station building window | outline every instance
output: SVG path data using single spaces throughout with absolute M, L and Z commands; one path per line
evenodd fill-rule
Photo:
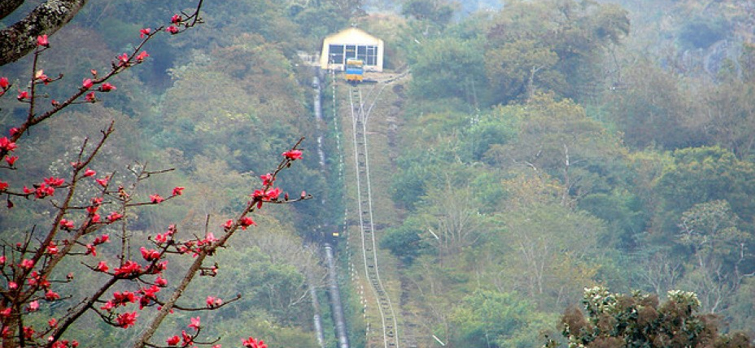
M 330 64 L 343 64 L 348 58 L 356 58 L 364 61 L 366 65 L 373 66 L 377 65 L 378 46 L 341 45 L 329 45 L 329 49 L 328 53 L 330 58 Z
M 373 66 L 377 65 L 377 57 L 378 47 L 376 46 L 365 46 L 365 56 L 364 60 L 366 65 L 370 65 Z
M 329 50 L 330 62 L 336 64 L 343 64 L 344 62 L 344 46 L 342 45 L 329 45 Z

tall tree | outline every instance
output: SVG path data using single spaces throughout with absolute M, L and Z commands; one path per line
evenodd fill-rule
M 572 0 L 563 1 L 550 0 L 537 2 L 512 1 L 494 18 L 486 34 L 489 44 L 486 56 L 486 65 L 491 88 L 496 92 L 497 102 L 506 104 L 515 99 L 526 99 L 537 89 L 554 92 L 578 100 L 587 91 L 591 92 L 600 81 L 600 63 L 605 48 L 619 42 L 629 31 L 629 21 L 627 12 L 616 5 L 603 5 L 592 1 Z

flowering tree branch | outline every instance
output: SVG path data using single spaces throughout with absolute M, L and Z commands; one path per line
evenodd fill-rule
M 0 276 L 6 281 L 0 287 L 0 337 L 3 347 L 27 347 L 72 348 L 78 345 L 77 341 L 63 339 L 68 331 L 88 312 L 94 313 L 109 325 L 126 329 L 134 326 L 140 311 L 155 304 L 159 305 L 156 315 L 134 343 L 134 347 L 165 347 L 151 341 L 165 318 L 175 310 L 194 311 L 217 309 L 240 298 L 225 300 L 208 295 L 204 309 L 176 304 L 196 276 L 217 274 L 218 265 L 206 266 L 204 261 L 226 245 L 231 236 L 256 224 L 250 216 L 266 204 L 289 203 L 312 198 L 304 192 L 297 198 L 291 199 L 274 185 L 280 172 L 302 157 L 299 147 L 303 138 L 282 154 L 283 158 L 273 172 L 261 176 L 260 188 L 249 193 L 250 198 L 245 207 L 236 217 L 220 225 L 217 239 L 208 224 L 203 235 L 180 239 L 178 227 L 171 225 L 166 232 L 150 236 L 140 245 L 129 230 L 129 215 L 132 208 L 156 206 L 182 195 L 184 187 L 175 187 L 169 195 L 152 194 L 146 199 L 135 194 L 140 183 L 155 175 L 169 173 L 172 169 L 148 170 L 146 164 L 128 168 L 135 177 L 130 185 L 110 182 L 116 172 L 98 175 L 90 166 L 116 128 L 112 122 L 93 145 L 88 138 L 83 141 L 67 178 L 51 176 L 29 187 L 11 188 L 9 183 L 0 180 L 0 194 L 6 195 L 9 209 L 13 208 L 11 197 L 46 201 L 57 192 L 65 191 L 61 200 L 52 202 L 54 212 L 49 228 L 40 233 L 35 225 L 18 244 L 4 240 L 0 260 Z M 178 34 L 202 22 L 199 15 L 202 4 L 200 0 L 193 12 L 173 15 L 169 25 L 154 29 L 140 29 L 141 42 L 130 52 L 117 56 L 106 73 L 100 74 L 94 70 L 71 95 L 61 102 L 52 99 L 46 111 L 41 111 L 39 87 L 61 80 L 63 75 L 51 79 L 38 66 L 39 58 L 50 46 L 47 34 L 40 34 L 34 39 L 32 74 L 28 86 L 17 95 L 17 101 L 28 104 L 28 113 L 23 123 L 10 129 L 9 136 L 0 138 L 0 169 L 16 170 L 16 144 L 29 129 L 49 119 L 71 105 L 98 102 L 97 94 L 117 90 L 109 81 L 113 76 L 142 63 L 148 56 L 143 46 L 160 32 Z M 54 303 L 74 296 L 57 294 L 58 284 L 74 282 L 73 274 L 69 274 L 62 280 L 54 278 L 61 261 L 77 257 L 84 268 L 101 276 L 101 284 L 57 317 L 50 312 L 46 327 L 40 327 L 40 302 Z M 168 347 L 213 344 L 218 341 L 198 341 L 201 330 L 200 317 L 195 317 L 181 334 L 172 336 L 166 341 Z M 191 265 L 164 300 L 161 294 L 169 282 L 165 277 L 169 257 L 193 257 Z M 108 226 L 115 229 L 120 240 L 119 251 L 109 259 L 98 261 L 97 252 L 111 241 L 109 235 L 96 233 Z M 265 342 L 249 337 L 241 345 L 251 348 L 266 348 Z M 5 77 L 0 77 L 0 96 L 5 95 L 12 86 Z M 93 188 L 94 194 L 85 198 L 80 196 L 81 188 Z M 0 6 L 0 15 L 15 4 L 13 0 Z M 138 285 L 138 291 L 130 291 L 120 283 Z M 132 311 L 126 309 L 137 303 L 140 309 Z M 105 207 L 114 207 L 109 213 L 102 213 Z

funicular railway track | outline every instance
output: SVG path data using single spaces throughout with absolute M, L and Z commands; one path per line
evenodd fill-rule
M 362 256 L 366 279 L 368 279 L 375 299 L 381 322 L 383 342 L 385 348 L 399 348 L 399 343 L 397 327 L 397 320 L 392 303 L 384 287 L 380 277 L 377 253 L 377 245 L 373 220 L 372 195 L 370 182 L 368 149 L 367 124 L 371 107 L 366 109 L 359 86 L 350 87 L 349 98 L 351 109 L 352 128 L 356 180 L 359 226 L 361 241 Z

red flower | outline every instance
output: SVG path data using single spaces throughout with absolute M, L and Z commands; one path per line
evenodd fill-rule
M 128 259 L 121 267 L 115 269 L 115 275 L 118 276 L 129 277 L 127 276 L 135 275 L 142 271 L 141 266 L 135 262 Z
M 53 301 L 55 300 L 60 299 L 60 295 L 54 292 L 50 289 L 45 293 L 45 299 L 48 301 Z
M 155 285 L 160 286 L 158 287 L 163 287 L 167 286 L 168 283 L 166 279 L 165 279 L 160 276 L 158 276 L 155 280 Z
M 5 159 L 9 166 L 13 166 L 16 161 L 18 160 L 18 156 L 9 156 L 5 158 Z
M 88 250 L 85 253 L 85 255 L 90 255 L 97 256 L 96 247 L 91 244 L 88 244 L 84 247 Z
M 233 220 L 229 219 L 223 225 L 224 229 L 226 230 L 230 229 L 233 225 Z
M 96 267 L 95 268 L 97 271 L 102 272 L 106 272 L 110 269 L 104 261 L 100 261 Z
M 93 242 L 94 245 L 97 245 L 105 243 L 109 241 L 109 236 L 108 234 L 104 234 L 100 236 L 95 238 Z
M 55 318 L 51 318 L 48 322 L 48 325 L 53 328 L 57 326 L 57 324 L 58 324 L 56 319 Z
M 115 307 L 112 301 L 107 301 L 100 309 L 108 311 L 112 310 Z
M 111 84 L 106 82 L 99 87 L 99 91 L 104 92 L 108 92 L 118 89 L 113 85 Z
M 85 100 L 88 102 L 92 103 L 96 102 L 96 97 L 94 92 L 91 92 L 87 94 L 86 93 Z
M 150 56 L 149 55 L 146 51 L 141 51 L 136 57 L 137 62 L 139 63 L 143 62 L 144 59 Z
M 54 242 L 50 242 L 50 243 L 46 248 L 46 253 L 52 255 L 56 255 L 58 252 L 59 251 L 55 243 Z
M 149 35 L 151 31 L 151 29 L 149 28 L 144 28 L 140 30 L 140 38 L 144 38 L 144 37 Z
M 83 175 L 85 176 L 83 177 L 91 177 L 95 175 L 96 175 L 96 171 L 95 171 L 91 169 L 86 169 Z
M 209 244 L 219 240 L 213 236 L 215 235 L 211 232 L 207 232 L 206 236 L 204 240 L 200 241 L 199 245 L 205 244 Z
M 6 182 L 0 181 L 0 191 L 2 191 L 6 190 L 9 186 L 10 185 Z
M 37 37 L 37 44 L 38 46 L 49 47 L 48 35 L 46 34 L 42 35 Z
M 275 188 L 270 190 L 269 190 L 265 193 L 265 197 L 269 200 L 275 201 L 276 200 L 277 200 L 281 192 L 282 192 L 280 188 Z
M 157 299 L 155 294 L 160 291 L 160 287 L 154 285 L 148 288 L 143 288 L 139 290 L 139 294 L 140 293 L 144 295 L 139 299 L 140 309 L 143 309 L 144 307 L 149 305 L 152 301 Z
M 140 250 L 143 257 L 146 261 L 152 261 L 156 260 L 160 258 L 160 252 L 157 251 L 153 249 L 148 250 L 144 247 L 141 247 Z
M 119 61 L 119 66 L 121 66 L 128 65 L 129 59 L 129 58 L 128 54 L 124 53 L 123 54 L 117 57 Z
M 166 31 L 172 34 L 175 34 L 179 32 L 179 30 L 176 26 L 172 26 L 172 25 L 168 27 L 167 26 Z
M 184 187 L 175 187 L 172 192 L 172 195 L 175 196 L 182 195 L 182 193 L 184 189 Z
M 24 269 L 30 269 L 34 266 L 34 262 L 31 260 L 27 259 L 23 259 L 19 265 L 19 267 L 23 268 Z
M 167 236 L 168 235 L 164 234 L 158 233 L 155 237 L 155 241 L 159 244 L 165 243 L 168 241 Z
M 109 176 L 106 177 L 101 179 L 96 179 L 95 181 L 103 187 L 106 187 L 108 183 L 109 179 Z
M 199 330 L 200 326 L 200 317 L 195 317 L 197 318 L 190 318 L 190 323 L 187 327 L 192 328 L 196 330 Z
M 158 194 L 154 194 L 149 196 L 151 202 L 155 204 L 158 204 L 165 200 L 165 199 Z
M 117 212 L 111 212 L 107 217 L 108 221 L 111 222 L 111 223 L 121 219 L 122 217 L 123 219 L 123 215 Z
M 245 230 L 248 226 L 255 225 L 257 224 L 249 217 L 244 217 L 239 220 L 239 222 L 241 227 Z
M 176 335 L 167 339 L 166 341 L 169 346 L 173 346 L 178 345 L 178 344 L 180 341 L 180 337 Z
M 7 90 L 9 87 L 10 86 L 9 81 L 7 78 L 8 77 L 0 77 L 0 88 L 4 90 Z
M 208 296 L 206 299 L 206 304 L 208 308 L 215 308 L 221 306 L 223 303 L 222 299 L 211 296 Z
M 272 175 L 273 174 L 268 173 L 264 175 L 261 175 L 260 178 L 262 179 L 264 187 L 265 186 L 272 185 L 274 179 Z
M 71 230 L 74 228 L 73 221 L 65 219 L 60 219 L 60 227 L 67 230 Z
M 185 330 L 182 330 L 182 337 L 184 342 L 183 346 L 186 347 L 194 344 L 193 339 L 193 337 L 185 332 Z
M 7 137 L 3 137 L 1 138 L 0 139 L 0 149 L 5 150 L 9 152 L 14 151 L 17 147 L 16 143 L 15 142 L 11 142 Z
M 35 332 L 35 330 L 31 327 L 23 327 L 23 334 L 26 339 L 31 339 Z
M 128 313 L 124 313 L 119 315 L 116 319 L 118 326 L 124 328 L 124 329 L 134 325 L 137 317 L 138 317 L 138 313 L 135 311 L 136 312 Z
M 20 101 L 22 101 L 29 98 L 29 95 L 27 91 L 19 91 L 17 98 Z
M 158 274 L 167 269 L 168 262 L 169 261 L 165 260 L 161 262 L 154 265 L 151 265 L 148 270 L 150 274 Z
M 246 340 L 242 340 L 242 345 L 246 348 L 267 348 L 266 344 L 261 340 L 257 340 L 252 337 L 250 337 Z
M 37 300 L 30 302 L 27 308 L 28 311 L 31 312 L 37 311 L 39 308 L 39 304 Z
M 43 70 L 38 70 L 35 74 L 35 80 L 39 80 L 43 82 L 46 86 L 51 80 L 46 74 L 45 75 Z
M 125 291 L 123 292 L 115 292 L 113 293 L 113 297 L 114 297 L 112 302 L 114 303 L 115 307 L 125 305 L 128 303 L 132 303 L 136 302 L 136 298 L 134 292 Z
M 174 14 L 171 19 L 171 23 L 175 24 L 181 22 L 182 20 L 181 16 L 178 14 Z
M 282 192 L 280 188 L 275 188 L 270 190 L 264 191 L 260 189 L 254 191 L 252 196 L 257 203 L 257 208 L 260 209 L 262 208 L 262 202 L 276 201 L 281 193 Z
M 9 132 L 10 136 L 14 136 L 20 132 L 20 131 L 17 127 L 14 127 L 10 128 Z
M 43 198 L 47 196 L 53 196 L 55 191 L 56 190 L 52 187 L 44 183 L 43 183 L 38 186 L 36 190 L 31 191 L 35 193 L 35 197 L 38 198 Z
M 65 182 L 65 180 L 61 178 L 49 177 L 51 178 L 48 178 L 44 179 L 44 183 L 52 187 L 58 187 L 62 186 Z
M 86 78 L 84 79 L 83 80 L 82 85 L 84 89 L 88 89 L 92 87 L 93 86 L 93 82 L 90 78 Z
M 302 151 L 298 150 L 291 150 L 284 152 L 282 155 L 288 159 L 294 161 L 292 160 L 302 159 Z

